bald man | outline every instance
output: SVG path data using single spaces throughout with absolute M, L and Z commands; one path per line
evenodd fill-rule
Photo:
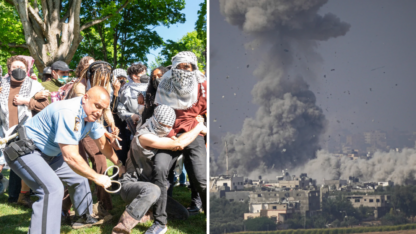
M 92 198 L 88 178 L 98 185 L 106 188 L 110 186 L 111 182 L 108 176 L 98 174 L 88 166 L 84 159 L 78 153 L 78 142 L 88 134 L 95 142 L 102 153 L 115 164 L 119 166 L 119 160 L 104 135 L 105 131 L 103 126 L 95 121 L 100 118 L 103 112 L 109 105 L 110 100 L 108 92 L 103 87 L 92 87 L 84 96 L 53 103 L 48 106 L 33 118 L 24 124 L 28 140 L 36 146 L 35 150 L 27 154 L 14 158 L 7 154 L 5 158 L 12 170 L 22 178 L 36 194 L 40 199 L 34 203 L 29 233 L 55 234 L 60 232 L 62 199 L 64 191 L 63 184 L 67 186 L 74 205 L 76 215 L 80 217 L 72 227 L 77 228 L 95 225 L 101 223 L 92 217 Z M 6 149 L 11 149 L 10 145 Z M 125 171 L 122 166 L 121 171 Z

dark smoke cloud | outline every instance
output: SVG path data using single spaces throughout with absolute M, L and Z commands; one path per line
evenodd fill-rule
M 294 65 L 294 59 L 300 55 L 308 56 L 310 60 L 321 59 L 313 49 L 317 46 L 317 42 L 344 35 L 349 29 L 349 24 L 342 22 L 334 14 L 318 15 L 317 11 L 327 1 L 295 0 L 220 0 L 220 8 L 228 23 L 237 26 L 246 34 L 250 35 L 254 40 L 246 44 L 246 50 L 267 49 L 268 53 L 253 73 L 259 80 L 252 90 L 253 100 L 259 107 L 256 114 L 255 119 L 249 118 L 245 120 L 241 132 L 237 134 L 227 134 L 224 140 L 228 143 L 230 170 L 245 174 L 253 171 L 266 172 L 274 165 L 274 169 L 292 168 L 316 157 L 316 152 L 320 149 L 319 138 L 325 130 L 326 122 L 323 112 L 316 104 L 315 96 L 302 76 L 297 73 L 297 69 Z M 211 162 L 211 174 L 223 173 L 225 168 L 225 149 L 217 162 Z M 291 76 L 296 78 L 287 79 Z

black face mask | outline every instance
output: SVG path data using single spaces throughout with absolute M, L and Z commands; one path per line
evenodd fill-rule
M 152 84 L 155 89 L 157 89 L 159 84 L 161 80 L 161 78 L 156 78 L 152 80 Z
M 149 81 L 149 76 L 145 74 L 146 75 L 142 75 L 140 78 L 140 82 L 143 83 L 148 83 Z
M 19 81 L 23 80 L 26 76 L 26 72 L 22 69 L 20 68 L 16 68 L 18 69 L 14 69 L 12 72 L 12 77 L 17 80 Z
M 123 85 L 125 82 L 125 80 L 123 79 L 118 81 L 121 83 L 119 84 Z

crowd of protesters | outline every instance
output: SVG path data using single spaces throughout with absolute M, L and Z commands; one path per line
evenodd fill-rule
M 29 233 L 59 233 L 61 223 L 70 224 L 75 229 L 99 225 L 111 219 L 113 206 L 111 191 L 119 190 L 118 194 L 127 205 L 117 224 L 113 229 L 113 233 L 129 233 L 139 223 L 154 220 L 153 224 L 145 233 L 166 233 L 168 218 L 187 218 L 189 213 L 206 211 L 206 143 L 207 83 L 205 74 L 198 67 L 197 58 L 193 52 L 183 51 L 174 56 L 170 66 L 154 68 L 147 76 L 147 67 L 141 63 L 132 64 L 127 70 L 112 67 L 109 63 L 87 56 L 82 58 L 74 71 L 64 61 L 57 61 L 45 68 L 39 78 L 33 73 L 34 58 L 27 56 L 13 56 L 7 60 L 7 72 L 4 76 L 0 66 L 0 138 L 6 138 L 22 124 L 33 147 L 27 146 L 17 159 L 11 157 L 10 150 L 13 140 L 0 146 L 0 173 L 6 167 L 10 168 L 8 187 L 8 202 L 20 204 L 33 209 Z M 186 209 L 172 198 L 173 186 L 179 184 L 191 188 L 191 206 Z M 120 184 L 112 183 L 106 175 L 108 159 L 119 168 L 112 173 L 120 172 L 116 178 Z M 99 201 L 93 205 L 90 185 L 93 181 L 96 185 L 94 193 Z M 40 198 L 34 203 L 31 199 L 31 195 Z M 0 194 L 5 189 L 0 180 Z M 186 171 L 190 181 L 186 183 Z M 75 216 L 70 212 L 72 206 Z

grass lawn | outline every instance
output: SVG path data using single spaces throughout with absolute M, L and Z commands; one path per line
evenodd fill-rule
M 12 205 L 8 203 L 7 204 L 8 194 L 0 194 L 0 234 L 26 234 L 28 231 L 32 210 L 16 204 Z M 126 205 L 119 195 L 112 195 L 113 206 L 114 206 L 113 210 L 110 212 L 113 216 L 112 220 L 106 223 L 101 226 L 76 230 L 73 230 L 69 225 L 63 225 L 61 228 L 61 233 L 81 234 L 104 233 L 110 234 L 113 228 L 117 223 L 119 218 L 123 212 Z M 172 234 L 183 233 L 193 233 L 197 234 L 202 233 L 206 233 L 206 218 L 204 214 L 200 213 L 200 214 L 195 215 L 184 221 L 180 220 L 168 220 L 168 233 Z M 175 187 L 173 193 L 174 198 L 186 207 L 190 205 L 191 192 L 188 188 L 180 187 Z M 150 221 L 145 224 L 139 224 L 133 229 L 131 233 L 143 233 L 153 224 Z M 2 174 L 8 179 L 9 174 L 9 170 L 3 170 Z M 96 201 L 96 197 L 94 197 L 94 201 Z

